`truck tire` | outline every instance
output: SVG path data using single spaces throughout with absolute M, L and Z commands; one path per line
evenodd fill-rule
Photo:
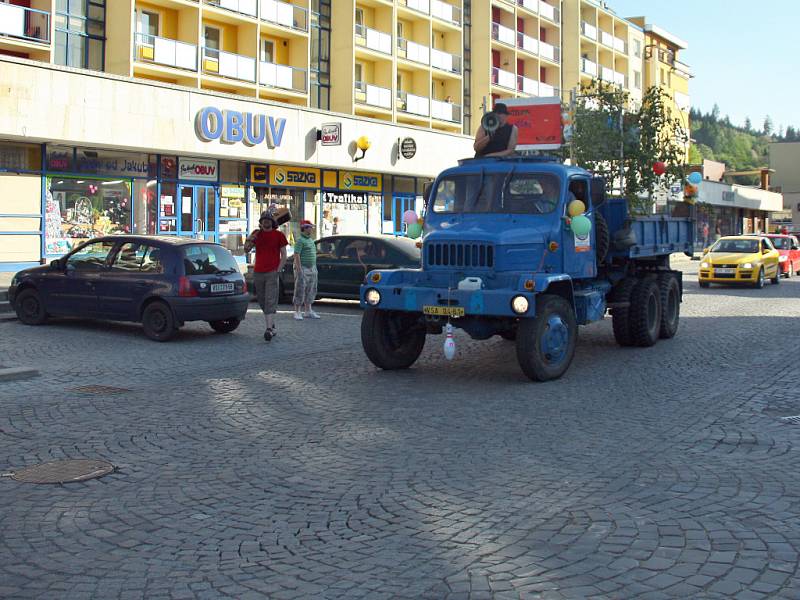
M 405 369 L 411 366 L 417 359 L 421 353 L 425 344 L 426 332 L 424 327 L 418 325 L 416 316 L 412 313 L 395 313 L 373 308 L 367 308 L 364 312 L 361 325 L 361 338 L 364 351 L 370 361 L 380 369 L 389 370 Z
M 649 347 L 654 345 L 658 340 L 660 331 L 662 314 L 660 290 L 656 280 L 650 277 L 639 280 L 632 293 L 629 314 L 630 335 L 634 346 Z
M 631 335 L 630 320 L 630 305 L 612 309 L 612 325 L 615 339 L 620 346 L 626 347 L 634 345 Z M 639 280 L 632 277 L 627 277 L 617 283 L 612 293 L 613 302 L 630 303 L 633 290 Z
M 533 318 L 521 319 L 518 327 L 516 345 L 518 363 L 526 376 L 535 381 L 546 381 L 559 378 L 569 367 L 573 359 L 576 347 L 578 327 L 574 311 L 570 303 L 560 296 L 544 294 L 537 300 L 537 313 Z
M 671 273 L 665 273 L 658 276 L 658 284 L 660 292 L 661 310 L 662 310 L 660 330 L 660 338 L 667 339 L 674 337 L 678 330 L 680 314 L 680 285 L 676 276 Z
M 595 242 L 597 265 L 602 264 L 606 257 L 610 247 L 610 237 L 609 228 L 606 220 L 600 212 L 595 212 Z

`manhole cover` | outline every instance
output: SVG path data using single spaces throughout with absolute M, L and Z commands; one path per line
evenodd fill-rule
M 25 468 L 11 474 L 12 479 L 20 482 L 46 484 L 77 482 L 83 481 L 104 476 L 114 471 L 114 466 L 106 461 L 85 459 L 70 459 L 49 462 Z
M 131 391 L 130 389 L 100 385 L 88 385 L 70 389 L 71 391 L 90 394 L 117 394 Z

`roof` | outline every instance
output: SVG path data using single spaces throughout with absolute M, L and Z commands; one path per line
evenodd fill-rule
M 651 33 L 678 47 L 680 49 L 688 49 L 688 42 L 672 34 L 666 30 L 656 25 L 646 23 L 643 30 L 647 33 Z

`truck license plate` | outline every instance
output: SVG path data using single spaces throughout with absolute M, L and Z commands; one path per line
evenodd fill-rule
M 222 283 L 220 284 L 211 284 L 211 292 L 216 293 L 229 292 L 234 290 L 234 283 Z
M 718 274 L 735 274 L 736 270 L 737 269 L 731 268 L 715 268 L 715 273 Z
M 429 315 L 456 317 L 463 317 L 465 314 L 465 310 L 463 307 L 447 306 L 441 306 L 425 305 L 423 308 L 423 313 Z

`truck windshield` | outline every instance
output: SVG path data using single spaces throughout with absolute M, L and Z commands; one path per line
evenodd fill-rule
M 550 174 L 538 173 L 514 173 L 510 178 L 508 172 L 504 173 L 483 174 L 483 182 L 481 174 L 455 175 L 445 177 L 439 180 L 431 201 L 432 210 L 436 213 L 500 213 L 523 214 L 545 214 L 553 212 L 558 205 L 560 184 L 558 178 Z

